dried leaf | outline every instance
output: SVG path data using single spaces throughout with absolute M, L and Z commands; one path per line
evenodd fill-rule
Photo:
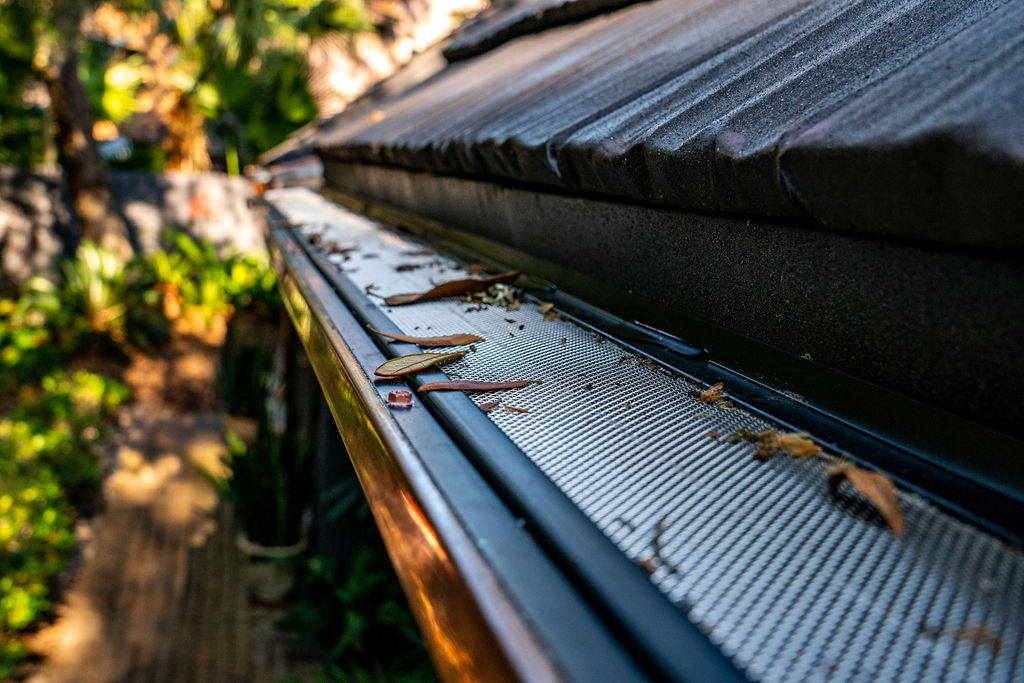
M 358 247 L 353 246 L 343 247 L 335 242 L 327 242 L 322 245 L 331 255 L 347 255 L 352 252 L 358 250 Z
M 855 467 L 847 462 L 829 469 L 828 487 L 833 498 L 838 498 L 840 485 L 844 480 L 848 482 L 873 505 L 888 525 L 897 536 L 902 534 L 904 527 L 904 518 L 900 508 L 895 486 L 890 478 L 884 474 Z
M 651 548 L 651 554 L 642 559 L 638 563 L 651 577 L 659 568 L 664 567 L 670 575 L 677 574 L 680 570 L 665 558 L 663 552 L 663 538 L 665 530 L 665 525 L 668 515 L 666 514 L 661 517 L 656 524 L 650 546 Z
M 440 363 L 464 357 L 466 351 L 449 353 L 423 353 L 406 355 L 389 360 L 384 363 L 375 370 L 375 374 L 386 377 L 393 377 L 418 372 Z
M 711 430 L 704 436 L 706 436 L 713 439 L 717 439 L 722 436 L 721 432 L 717 430 Z
M 821 453 L 821 448 L 809 438 L 808 434 L 802 432 L 780 433 L 772 429 L 755 432 L 741 428 L 726 439 L 726 443 L 738 443 L 745 440 L 759 445 L 754 456 L 761 460 L 767 460 L 776 453 L 786 454 L 799 458 L 816 456 Z
M 809 457 L 813 457 L 819 454 L 822 449 L 805 433 L 783 433 L 777 435 L 778 440 L 778 444 L 777 448 L 792 456 L 800 458 Z
M 530 381 L 493 382 L 485 381 L 463 380 L 450 380 L 448 381 L 442 381 L 430 382 L 423 385 L 417 390 L 420 392 L 442 390 L 485 391 L 510 389 L 521 388 L 530 384 Z
M 519 270 L 506 273 L 487 278 L 477 279 L 473 278 L 449 281 L 436 286 L 426 292 L 418 293 L 391 295 L 384 300 L 386 304 L 392 306 L 404 305 L 450 297 L 461 296 L 473 292 L 483 291 L 496 284 L 506 284 L 514 281 L 519 275 Z
M 491 272 L 490 268 L 482 264 L 478 263 L 474 263 L 464 269 L 468 274 L 473 275 L 486 274 Z
M 513 312 L 519 310 L 521 306 L 521 301 L 518 299 L 514 299 L 511 304 L 506 308 L 507 312 Z
M 955 644 L 966 643 L 976 647 L 986 645 L 990 647 L 995 655 L 999 654 L 1003 646 L 1002 638 L 991 630 L 984 624 L 963 626 L 956 628 L 948 627 L 940 630 L 936 633 L 936 637 L 950 637 Z
M 700 393 L 696 399 L 704 403 L 713 404 L 725 399 L 724 392 L 724 382 L 719 382 Z
M 550 321 L 555 319 L 559 316 L 556 312 L 552 311 L 548 311 L 548 312 L 544 314 L 544 318 L 546 321 Z
M 387 338 L 397 341 L 416 344 L 422 347 L 431 348 L 468 345 L 477 342 L 484 341 L 485 339 L 476 335 L 461 333 L 443 336 L 419 337 L 397 334 L 383 333 L 369 326 L 370 331 Z
M 554 307 L 554 303 L 550 302 L 541 305 L 537 307 L 537 312 L 543 314 L 547 314 L 552 311 Z
M 489 401 L 491 402 L 486 402 L 478 406 L 483 412 L 488 413 L 494 410 L 499 405 L 500 401 Z
M 512 412 L 523 413 L 529 413 L 529 408 L 524 408 L 506 405 L 504 406 L 505 410 Z
M 439 261 L 429 261 L 431 262 L 419 263 L 411 263 L 401 264 L 395 267 L 396 272 L 408 272 L 431 266 L 438 265 Z
M 421 249 L 404 252 L 408 256 L 427 256 L 432 255 L 436 252 L 428 248 L 421 248 Z

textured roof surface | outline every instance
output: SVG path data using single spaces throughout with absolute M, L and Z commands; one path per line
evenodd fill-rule
M 974 246 L 1024 250 L 1024 2 L 888 0 L 845 2 L 837 0 L 653 0 L 575 23 L 514 38 L 476 57 L 455 62 L 417 86 L 379 100 L 371 113 L 358 107 L 319 129 L 315 145 L 327 156 L 439 173 L 517 182 L 705 211 L 794 219 L 823 227 Z
M 515 37 L 539 31 L 562 24 L 586 18 L 631 4 L 638 0 L 514 0 L 510 2 L 496 2 L 487 10 L 461 26 L 453 34 L 450 43 L 444 50 L 445 57 L 452 61 L 478 55 Z

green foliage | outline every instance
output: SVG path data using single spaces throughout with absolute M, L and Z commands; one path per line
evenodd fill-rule
M 234 319 L 229 329 L 222 357 L 219 384 L 228 412 L 234 416 L 249 419 L 256 429 L 255 438 L 246 443 L 230 430 L 227 435 L 232 473 L 228 491 L 244 531 L 250 540 L 265 546 L 291 545 L 299 541 L 303 530 L 303 517 L 310 504 L 313 491 L 312 455 L 313 435 L 309 433 L 311 423 L 297 410 L 290 410 L 285 392 L 285 377 L 289 376 L 286 353 L 278 353 L 279 332 L 276 327 L 265 325 L 247 317 Z
M 112 252 L 88 242 L 81 244 L 74 257 L 61 264 L 59 281 L 55 282 L 41 276 L 28 279 L 20 300 L 0 302 L 0 341 L 13 340 L 12 347 L 3 346 L 0 361 L 15 370 L 14 380 L 24 381 L 37 375 L 36 369 L 57 356 L 67 356 L 80 350 L 109 351 L 129 346 L 147 348 L 167 339 L 166 323 L 158 309 L 159 298 L 147 280 L 147 272 L 137 260 L 123 266 Z
M 30 8 L 23 2 L 0 2 L 0 163 L 26 167 L 43 163 L 45 150 L 46 116 L 44 111 L 23 101 L 23 93 L 32 76 L 32 59 L 35 47 L 32 31 L 27 30 L 34 18 Z
M 316 116 L 316 108 L 306 86 L 305 70 L 300 59 L 282 52 L 269 52 L 261 57 L 261 74 L 257 79 L 246 66 L 231 67 L 224 63 L 216 65 L 209 74 L 209 82 L 219 96 L 215 110 L 219 115 L 229 112 L 239 119 L 245 133 L 246 142 L 251 150 L 265 151 L 280 143 L 295 130 Z
M 121 123 L 129 119 L 136 111 L 136 95 L 139 89 L 150 76 L 150 70 L 141 54 L 133 54 L 98 41 L 88 41 L 83 51 L 83 58 L 80 65 L 80 77 L 84 84 L 97 118 L 110 120 L 116 123 Z
M 437 680 L 409 609 L 380 539 L 375 532 L 363 501 L 362 512 L 364 533 L 352 558 L 344 563 L 321 557 L 306 559 L 301 567 L 296 605 L 283 624 L 300 634 L 303 640 L 314 640 L 330 650 L 321 679 L 341 683 L 360 683 L 402 681 L 408 683 L 425 683 Z
M 72 525 L 77 510 L 90 505 L 97 492 L 98 472 L 93 450 L 115 408 L 127 398 L 127 389 L 113 380 L 81 370 L 72 374 L 59 370 L 46 376 L 38 388 L 23 391 L 22 401 L 0 422 L 0 678 L 7 678 L 26 653 L 17 638 L 18 632 L 32 625 L 48 611 L 53 583 L 68 561 L 75 539 Z
M 127 399 L 128 388 L 106 377 L 83 371 L 71 373 L 58 369 L 83 352 L 118 351 L 126 346 L 147 346 L 165 339 L 167 322 L 161 315 L 162 287 L 173 281 L 188 292 L 186 303 L 220 314 L 242 309 L 276 313 L 278 306 L 274 277 L 264 257 L 220 256 L 208 241 L 196 242 L 182 233 L 170 233 L 171 253 L 162 252 L 119 265 L 108 252 L 86 242 L 61 268 L 57 282 L 38 277 L 30 281 L 16 299 L 0 299 L 0 405 L 11 406 L 0 421 L 0 680 L 6 680 L 26 654 L 18 635 L 48 614 L 55 579 L 66 565 L 75 541 L 73 519 L 94 504 L 100 479 L 94 450 L 117 406 Z
M 158 12 L 160 29 L 177 51 L 171 65 L 173 87 L 196 104 L 230 149 L 236 146 L 234 125 L 240 124 L 247 150 L 264 152 L 317 115 L 306 85 L 304 53 L 311 39 L 329 32 L 353 33 L 374 30 L 366 17 L 363 0 L 180 0 L 166 3 L 149 0 L 114 0 L 113 5 L 130 16 L 150 11 Z M 32 60 L 36 45 L 60 41 L 51 3 L 32 0 L 0 1 L 0 162 L 26 166 L 42 162 L 48 130 L 45 112 L 22 101 L 23 88 L 33 79 Z M 120 46 L 89 40 L 82 43 L 81 76 L 98 119 L 126 122 L 139 110 L 137 92 L 153 75 L 143 56 Z M 163 161 L 157 150 L 143 146 L 121 166 L 151 170 Z M 86 12 L 101 3 L 90 0 L 82 4 Z
M 221 258 L 215 246 L 207 239 L 196 240 L 183 231 L 170 229 L 164 235 L 168 248 L 157 252 L 140 264 L 141 271 L 163 291 L 174 293 L 182 307 L 198 306 L 208 321 L 215 315 L 227 315 L 237 308 L 265 312 L 278 310 L 280 304 L 277 293 L 275 276 L 265 255 L 244 255 L 232 254 Z

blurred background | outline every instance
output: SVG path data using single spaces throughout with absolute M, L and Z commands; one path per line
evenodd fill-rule
M 409 681 L 434 680 L 434 673 L 312 372 L 284 311 L 266 253 L 256 201 L 259 156 L 305 125 L 334 114 L 483 8 L 486 0 L 0 0 L 0 680 L 65 681 Z

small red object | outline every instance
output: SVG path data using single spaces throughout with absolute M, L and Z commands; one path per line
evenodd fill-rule
M 408 408 L 412 406 L 412 392 L 402 389 L 391 391 L 388 393 L 387 404 L 392 407 L 399 408 Z

